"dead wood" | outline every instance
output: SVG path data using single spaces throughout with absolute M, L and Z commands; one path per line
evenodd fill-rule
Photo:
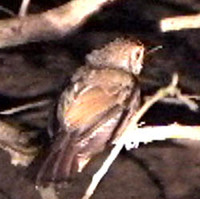
M 82 25 L 90 15 L 97 11 L 106 3 L 110 2 L 115 0 L 75 0 L 58 7 L 40 14 L 29 15 L 24 17 L 14 18 L 0 21 L 0 48 L 11 46 L 15 46 L 20 44 L 24 44 L 30 42 L 34 42 L 44 40 L 57 39 L 62 37 L 76 29 Z

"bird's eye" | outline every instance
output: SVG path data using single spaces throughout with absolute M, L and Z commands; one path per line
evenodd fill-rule
M 140 59 L 141 55 L 141 53 L 140 49 L 136 51 L 138 52 L 135 53 L 135 56 L 136 60 Z

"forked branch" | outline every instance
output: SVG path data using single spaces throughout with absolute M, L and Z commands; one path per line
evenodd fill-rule
M 83 24 L 89 16 L 100 9 L 106 3 L 111 2 L 117 0 L 74 0 L 59 7 L 40 14 L 29 15 L 22 17 L 9 19 L 0 21 L 0 48 L 11 46 L 15 46 L 19 44 L 24 44 L 29 42 L 54 39 L 60 38 L 70 33 L 75 30 Z
M 88 199 L 91 197 L 99 183 L 106 173 L 113 162 L 117 157 L 124 146 L 129 150 L 138 147 L 139 143 L 142 142 L 150 142 L 156 140 L 163 140 L 167 138 L 186 138 L 190 134 L 185 134 L 184 127 L 181 127 L 181 131 L 179 130 L 177 136 L 174 132 L 174 134 L 166 134 L 162 136 L 158 133 L 154 135 L 153 131 L 152 134 L 151 132 L 152 137 L 146 137 L 143 132 L 143 134 L 137 133 L 137 130 L 143 131 L 143 128 L 139 129 L 137 124 L 143 115 L 147 112 L 150 107 L 158 101 L 166 97 L 167 96 L 172 96 L 177 98 L 186 103 L 186 105 L 191 106 L 189 101 L 184 98 L 181 94 L 179 89 L 177 88 L 178 80 L 178 76 L 176 73 L 173 77 L 171 84 L 167 87 L 166 88 L 162 88 L 156 92 L 157 93 L 153 96 L 147 101 L 144 104 L 140 109 L 131 119 L 124 132 L 121 137 L 117 141 L 115 146 L 112 150 L 110 154 L 104 162 L 100 169 L 95 173 L 92 179 L 91 183 L 85 193 L 85 194 L 82 199 Z M 179 128 L 178 124 L 177 126 L 170 126 L 170 128 Z M 195 139 L 196 139 L 196 136 L 193 137 L 191 136 L 188 138 Z M 199 131 L 199 127 L 194 129 L 196 133 L 197 128 Z M 154 136 L 156 135 L 160 135 L 158 137 Z M 190 127 L 186 127 L 188 131 L 188 129 Z M 200 136 L 197 138 L 200 139 Z M 192 101 L 192 105 L 194 105 L 193 103 Z M 190 133 L 192 133 L 191 130 Z

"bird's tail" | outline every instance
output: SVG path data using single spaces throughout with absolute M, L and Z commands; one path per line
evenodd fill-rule
M 48 183 L 53 182 L 57 183 L 65 181 L 67 181 L 75 171 L 73 170 L 76 170 L 75 159 L 77 152 L 78 152 L 73 143 L 73 139 L 69 139 L 69 134 L 67 133 L 63 133 L 58 136 L 56 140 L 53 144 L 48 151 L 48 153 L 47 157 L 39 171 L 37 175 L 36 184 L 39 186 Z

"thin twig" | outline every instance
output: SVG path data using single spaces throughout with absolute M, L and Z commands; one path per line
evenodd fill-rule
M 195 29 L 200 28 L 200 14 L 195 14 L 197 15 L 185 16 L 179 16 L 167 18 L 161 20 L 160 23 L 160 28 L 162 32 L 174 31 L 178 31 L 184 29 Z
M 198 106 L 192 99 L 187 96 L 181 94 L 180 89 L 179 92 L 178 91 L 176 95 L 177 99 L 178 99 L 184 104 L 187 106 L 188 106 L 188 108 L 192 111 L 197 111 L 198 110 Z
M 21 111 L 25 111 L 26 109 L 26 111 L 30 109 L 37 108 L 43 106 L 44 106 L 50 103 L 50 100 L 44 100 L 40 101 L 37 101 L 33 103 L 30 103 L 26 104 L 16 107 L 11 108 L 3 111 L 0 111 L 0 115 L 10 115 L 21 112 Z
M 39 192 L 42 199 L 58 199 L 58 197 L 56 193 L 55 186 L 52 184 L 50 184 L 50 185 L 46 187 L 38 186 L 36 188 Z
M 0 11 L 2 11 L 13 17 L 15 17 L 16 16 L 14 12 L 9 9 L 2 6 L 0 6 Z
M 22 2 L 19 12 L 19 14 L 17 14 L 21 17 L 27 16 L 25 15 L 27 14 L 30 3 L 30 0 L 22 0 Z
M 0 148 L 10 153 L 11 159 L 11 163 L 15 165 L 21 165 L 26 166 L 35 158 L 38 153 L 39 147 L 31 145 L 30 140 L 38 135 L 38 132 L 29 129 L 25 129 L 24 127 L 19 124 L 15 123 L 10 123 L 0 120 Z
M 30 42 L 34 42 L 44 40 L 57 39 L 65 36 L 75 30 L 79 27 L 84 23 L 85 23 L 88 17 L 99 10 L 102 6 L 109 2 L 116 1 L 118 0 L 73 0 L 57 8 L 44 12 L 44 13 L 25 16 L 20 18 L 16 18 L 4 20 L 0 20 L 0 48 L 11 46 L 15 46 L 20 44 L 24 44 Z
M 126 146 L 127 150 L 132 149 L 136 144 L 138 147 L 139 143 L 147 143 L 155 141 L 159 141 L 169 139 L 184 139 L 199 140 L 200 142 L 200 126 L 185 126 L 174 123 L 174 124 L 166 126 L 146 126 L 142 128 L 137 128 L 134 132 L 134 134 L 130 135 L 130 136 L 127 142 L 126 141 Z
M 91 182 L 85 193 L 85 195 L 81 198 L 84 199 L 89 199 L 93 194 L 96 188 L 100 182 L 101 180 L 107 172 L 111 165 L 117 157 L 125 144 L 126 144 L 127 138 L 129 139 L 129 138 L 133 131 L 137 128 L 137 124 L 138 122 L 147 110 L 155 103 L 164 97 L 168 96 L 169 95 L 175 95 L 177 89 L 176 87 L 178 83 L 178 75 L 174 73 L 171 84 L 168 87 L 158 90 L 156 94 L 148 101 L 144 104 L 141 108 L 130 120 L 130 122 L 122 135 L 117 141 L 115 146 L 112 150 L 110 154 L 106 159 L 100 169 L 94 174 Z
M 172 97 L 166 97 L 159 100 L 159 102 L 168 104 L 181 105 L 187 106 L 190 110 L 195 112 L 198 111 L 199 107 L 198 106 L 193 100 L 193 99 L 197 100 L 200 96 L 194 96 L 184 95 L 179 92 L 179 93 L 177 92 L 176 98 Z M 145 101 L 149 101 L 147 100 L 151 97 L 145 97 Z
M 195 100 L 199 101 L 200 100 L 200 96 L 198 95 L 184 95 L 189 99 Z

